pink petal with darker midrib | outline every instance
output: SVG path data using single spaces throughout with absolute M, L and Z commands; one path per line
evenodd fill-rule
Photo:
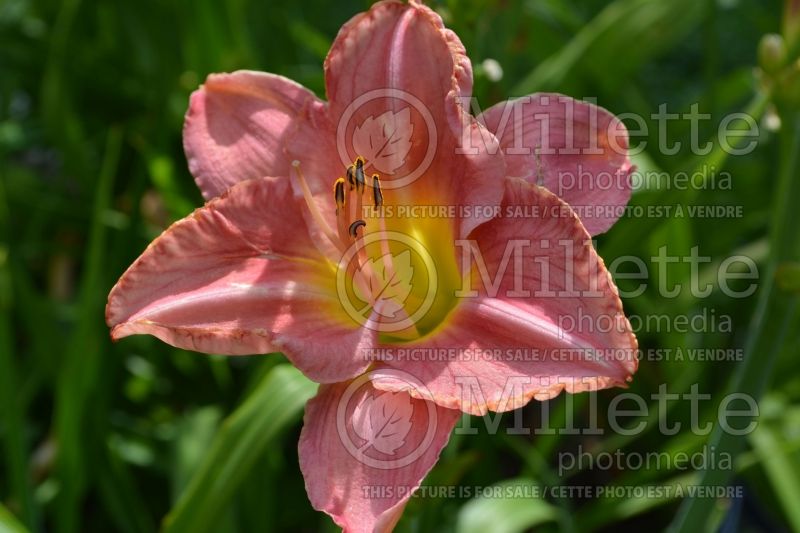
M 299 446 L 299 459 L 309 497 L 314 508 L 326 512 L 347 533 L 390 532 L 399 519 L 408 500 L 437 460 L 461 414 L 457 411 L 443 408 L 423 400 L 410 398 L 404 393 L 383 392 L 375 389 L 369 381 L 360 378 L 355 381 L 321 386 L 316 397 L 308 401 Z
M 631 186 L 629 175 L 632 169 L 628 154 L 628 133 L 623 123 L 605 109 L 563 95 L 550 93 L 538 93 L 526 97 L 497 104 L 484 112 L 479 118 L 498 137 L 505 158 L 509 176 L 522 178 L 532 183 L 544 186 L 570 204 L 578 213 L 587 230 L 593 235 L 603 233 L 611 227 L 630 198 Z
M 232 355 L 266 353 L 281 351 L 306 375 L 318 382 L 340 381 L 357 375 L 368 366 L 362 352 L 374 344 L 374 332 L 363 328 L 343 315 L 336 291 L 334 271 L 311 241 L 304 221 L 292 196 L 288 179 L 263 178 L 239 183 L 222 196 L 172 226 L 156 239 L 121 278 L 109 296 L 105 317 L 115 339 L 134 334 L 151 334 L 174 346 L 192 350 Z
M 506 411 L 521 407 L 532 399 L 545 400 L 563 391 L 578 392 L 625 385 L 637 368 L 637 343 L 610 275 L 592 246 L 591 237 L 568 206 L 547 190 L 519 179 L 507 183 L 503 206 L 506 213 L 512 214 L 515 207 L 523 207 L 522 215 L 497 218 L 477 228 L 470 236 L 485 264 L 485 273 L 473 265 L 468 290 L 475 291 L 474 296 L 464 295 L 441 327 L 431 335 L 404 345 L 408 350 L 419 349 L 420 359 L 397 361 L 387 360 L 384 364 L 410 373 L 427 387 L 438 405 L 480 415 L 493 411 Z M 506 257 L 506 271 L 500 269 L 509 244 L 521 240 L 519 263 L 510 255 Z M 375 385 L 384 390 L 410 390 L 405 382 L 386 381 Z M 454 354 L 451 359 L 426 358 L 424 354 L 444 353 Z M 474 396 L 468 387 L 478 387 Z
M 305 106 L 315 103 L 323 105 L 312 92 L 293 81 L 278 75 L 251 71 L 239 71 L 228 74 L 211 74 L 204 85 L 192 94 L 184 125 L 183 140 L 190 171 L 206 199 L 217 197 L 230 187 L 243 180 L 271 176 L 288 177 L 291 161 L 283 149 L 291 137 L 308 136 L 317 144 L 326 133 L 303 121 L 301 117 Z

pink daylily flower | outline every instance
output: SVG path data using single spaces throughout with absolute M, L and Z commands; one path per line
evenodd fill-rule
M 208 202 L 159 236 L 121 277 L 109 296 L 106 317 L 114 340 L 133 334 L 151 334 L 178 348 L 230 355 L 281 352 L 309 378 L 321 384 L 317 396 L 308 402 L 299 447 L 300 464 L 312 506 L 327 513 L 346 531 L 388 531 L 394 526 L 411 494 L 437 460 L 462 412 L 479 415 L 519 408 L 532 399 L 624 385 L 637 370 L 636 343 L 613 282 L 591 243 L 591 235 L 608 230 L 629 198 L 627 132 L 620 121 L 603 109 L 559 95 L 541 94 L 492 107 L 476 118 L 467 112 L 472 82 L 471 64 L 460 41 L 433 11 L 419 3 L 379 2 L 343 26 L 325 62 L 327 103 L 292 81 L 276 75 L 246 71 L 213 75 L 192 95 L 183 133 L 190 170 Z M 582 319 L 599 327 L 570 328 Z

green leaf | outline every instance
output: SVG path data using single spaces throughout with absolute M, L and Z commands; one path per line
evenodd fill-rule
M 192 475 L 197 469 L 204 457 L 204 453 L 210 448 L 215 435 L 218 430 L 222 416 L 221 410 L 216 406 L 209 406 L 187 414 L 179 424 L 175 445 L 175 456 L 173 471 L 173 490 L 174 498 L 178 499 L 180 495 L 186 488 L 191 480 Z
M 498 497 L 480 497 L 474 498 L 463 506 L 458 516 L 457 533 L 482 533 L 486 531 L 491 531 L 495 533 L 510 533 L 521 532 L 540 524 L 557 520 L 559 515 L 558 509 L 539 497 L 523 497 L 529 492 L 539 486 L 534 480 L 525 478 L 519 478 L 494 485 L 487 490 Z
M 789 292 L 800 293 L 800 262 L 785 262 L 778 265 L 776 272 L 776 281 L 778 286 L 781 290 Z
M 12 290 L 14 286 L 9 265 L 9 239 L 4 229 L 9 227 L 5 196 L 4 174 L 0 173 L 0 213 L 0 422 L 0 448 L 7 465 L 8 484 L 14 495 L 21 502 L 21 516 L 32 528 L 36 524 L 38 512 L 35 508 L 30 481 L 28 477 L 28 453 L 24 429 L 25 407 L 17 392 L 20 388 L 21 381 L 15 357 L 14 334 L 12 315 L 13 311 Z
M 172 218 L 177 219 L 184 217 L 193 211 L 194 205 L 187 199 L 182 196 L 176 175 L 173 161 L 167 157 L 162 155 L 154 155 L 148 151 L 145 151 L 149 173 L 152 182 L 159 192 Z
M 679 489 L 692 485 L 696 478 L 695 473 L 691 473 L 678 476 L 660 484 L 652 485 L 635 485 L 637 487 L 641 487 L 648 496 L 643 498 L 607 497 L 598 498 L 579 514 L 579 525 L 581 531 L 589 531 L 596 530 L 606 525 L 620 522 L 650 511 L 656 508 L 667 504 L 677 498 L 680 493 Z M 625 485 L 632 488 L 634 485 Z
M 214 531 L 216 521 L 256 461 L 284 428 L 297 421 L 306 401 L 315 394 L 316 386 L 291 365 L 280 365 L 267 374 L 242 405 L 223 423 L 222 428 L 213 442 L 199 468 L 174 508 L 164 521 L 164 531 L 169 533 Z
M 628 75 L 649 58 L 668 48 L 681 38 L 689 29 L 700 22 L 706 2 L 691 0 L 674 0 L 667 2 L 648 0 L 618 0 L 609 5 L 588 24 L 565 46 L 542 63 L 512 90 L 512 94 L 518 95 L 559 88 L 568 77 L 578 69 L 596 71 L 598 83 L 622 83 Z M 614 57 L 613 63 L 607 60 Z
M 774 489 L 775 494 L 784 511 L 785 515 L 793 530 L 800 531 L 800 508 L 797 504 L 800 500 L 800 473 L 792 458 L 787 455 L 778 433 L 771 428 L 768 423 L 761 423 L 749 437 L 750 443 L 763 462 L 764 469 Z
M 798 332 L 789 327 L 800 315 L 797 296 L 775 290 L 775 272 L 778 264 L 786 260 L 795 261 L 800 260 L 800 239 L 795 230 L 800 216 L 793 206 L 794 199 L 800 191 L 800 183 L 796 178 L 800 162 L 800 112 L 791 110 L 783 118 L 787 126 L 781 133 L 781 157 L 770 232 L 770 256 L 766 271 L 764 285 L 760 288 L 758 300 L 748 335 L 744 361 L 738 368 L 727 388 L 728 393 L 739 393 L 746 394 L 757 400 L 762 396 L 769 382 L 775 362 L 783 347 L 798 339 Z M 708 528 L 716 500 L 694 497 L 685 499 L 668 531 L 694 531 Z M 721 425 L 717 425 L 708 440 L 709 447 L 714 448 L 718 454 L 729 454 L 734 458 L 741 453 L 744 443 L 740 436 L 723 431 Z M 710 467 L 702 471 L 700 486 L 722 486 L 728 483 L 732 475 L 730 471 L 715 467 Z
M 28 530 L 21 524 L 16 519 L 11 512 L 6 509 L 1 503 L 0 506 L 0 533 L 27 533 Z
M 328 53 L 331 44 L 329 39 L 315 28 L 301 20 L 293 20 L 288 27 L 289 32 L 295 41 L 319 59 L 324 60 Z
M 57 530 L 63 533 L 78 532 L 81 512 L 81 500 L 94 473 L 87 465 L 93 453 L 100 453 L 85 443 L 85 433 L 91 429 L 92 419 L 90 412 L 101 413 L 108 405 L 91 397 L 96 393 L 96 383 L 101 380 L 107 331 L 102 320 L 107 288 L 104 282 L 108 228 L 104 222 L 104 214 L 109 210 L 124 137 L 122 129 L 112 128 L 107 132 L 105 153 L 98 177 L 87 247 L 84 258 L 84 271 L 81 281 L 78 314 L 70 339 L 66 346 L 56 388 L 54 423 L 58 441 L 58 474 L 64 485 L 58 496 L 57 513 Z

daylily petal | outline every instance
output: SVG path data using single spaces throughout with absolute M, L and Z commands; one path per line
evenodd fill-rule
M 172 226 L 153 242 L 121 278 L 109 295 L 106 316 L 114 340 L 133 334 L 151 334 L 174 346 L 197 351 L 235 355 L 281 351 L 312 380 L 324 382 L 340 381 L 358 375 L 366 366 L 362 352 L 374 342 L 374 333 L 360 327 L 343 313 L 336 294 L 334 271 L 310 240 L 305 223 L 292 197 L 289 182 L 284 178 L 263 178 L 239 183 L 222 196 Z
M 360 155 L 380 174 L 386 189 L 391 191 L 395 204 L 474 205 L 487 200 L 485 192 L 492 182 L 491 177 L 482 176 L 483 180 L 472 179 L 474 173 L 453 171 L 457 165 L 480 166 L 479 156 L 459 151 L 465 137 L 469 147 L 496 143 L 494 137 L 474 124 L 463 106 L 471 91 L 472 70 L 463 46 L 453 32 L 445 29 L 440 17 L 430 9 L 417 3 L 381 2 L 344 25 L 332 47 L 325 64 L 330 118 L 337 131 L 337 149 L 344 164 Z M 468 230 L 485 219 L 479 216 L 464 222 Z M 502 162 L 494 157 L 494 167 L 502 169 Z M 495 194 L 494 201 L 499 202 L 502 194 Z
M 437 460 L 461 414 L 457 411 L 443 408 L 425 400 L 415 399 L 403 392 L 384 392 L 374 389 L 366 374 L 352 382 L 321 386 L 317 395 L 307 403 L 299 445 L 299 459 L 310 501 L 315 509 L 326 512 L 346 532 L 377 532 L 390 531 L 399 519 L 407 501 Z
M 304 106 L 313 103 L 323 105 L 312 92 L 293 81 L 278 75 L 252 71 L 239 71 L 229 74 L 211 74 L 204 85 L 192 94 L 184 125 L 183 137 L 189 168 L 206 199 L 218 196 L 239 181 L 267 176 L 289 176 L 290 160 L 283 149 L 290 137 L 318 139 L 333 135 L 297 120 Z
M 420 380 L 431 392 L 438 405 L 482 415 L 488 410 L 503 411 L 519 408 L 532 398 L 547 399 L 564 390 L 575 392 L 623 385 L 637 369 L 637 343 L 610 275 L 592 246 L 589 235 L 569 206 L 545 189 L 517 179 L 508 181 L 503 206 L 503 215 L 477 228 L 471 235 L 485 265 L 485 272 L 481 274 L 480 262 L 474 259 L 470 286 L 461 290 L 474 291 L 474 295 L 465 294 L 440 328 L 426 337 L 402 346 L 406 354 L 415 354 L 414 358 L 398 357 L 391 347 L 375 352 L 391 368 L 401 368 Z M 385 390 L 412 390 L 402 381 L 381 381 L 375 386 Z
M 456 226 L 453 235 L 463 239 L 475 228 L 493 217 L 494 210 L 499 206 L 503 196 L 503 184 L 507 175 L 507 170 L 504 158 L 498 155 L 499 146 L 498 141 L 493 134 L 481 125 L 469 113 L 462 113 L 456 118 L 460 123 L 457 131 L 460 138 L 449 136 L 441 141 L 442 156 L 434 159 L 430 172 L 434 179 L 427 181 L 423 179 L 413 185 L 410 191 L 420 198 L 414 200 L 421 204 L 453 206 L 461 213 L 468 213 L 468 216 L 454 217 L 453 222 Z
M 419 99 L 427 105 L 434 116 L 444 116 L 445 99 L 452 91 L 454 96 L 470 96 L 472 86 L 472 68 L 463 46 L 455 33 L 445 28 L 440 16 L 429 8 L 413 1 L 408 4 L 391 1 L 377 2 L 369 11 L 355 16 L 342 27 L 325 61 L 327 96 L 331 106 L 331 118 L 336 122 L 353 102 L 372 91 L 384 89 L 399 89 Z M 356 111 L 365 118 L 374 107 L 367 106 Z
M 628 154 L 628 133 L 623 123 L 613 115 L 600 107 L 559 94 L 538 93 L 523 98 L 497 104 L 484 112 L 479 118 L 499 139 L 509 175 L 522 178 L 547 188 L 559 196 L 573 207 L 590 233 L 596 235 L 608 230 L 619 217 L 631 194 L 629 175 L 632 169 Z
M 451 144 L 457 141 L 449 130 L 453 126 L 459 136 L 463 127 L 459 116 L 456 95 L 469 96 L 472 84 L 471 65 L 462 44 L 454 33 L 444 27 L 440 17 L 424 5 L 386 1 L 375 3 L 369 11 L 356 16 L 342 27 L 325 61 L 327 94 L 330 104 L 311 102 L 303 110 L 299 122 L 327 134 L 318 138 L 300 134 L 287 145 L 288 154 L 300 162 L 310 189 L 322 213 L 331 218 L 334 209 L 330 186 L 358 156 L 366 157 L 368 173 L 379 173 L 386 189 L 388 180 L 409 174 L 415 170 L 402 167 L 419 166 L 427 154 L 435 159 L 452 154 L 454 150 L 439 149 L 439 137 L 449 134 Z M 378 154 L 380 147 L 371 147 L 370 142 L 385 146 L 391 154 Z M 428 167 L 434 162 L 427 159 L 424 166 Z M 432 147 L 432 153 L 426 154 L 427 147 Z M 382 156 L 383 162 L 374 161 Z
M 296 132 L 290 135 L 286 148 L 286 155 L 292 161 L 297 161 L 300 165 L 299 169 L 292 168 L 289 174 L 295 198 L 301 206 L 301 210 L 310 230 L 312 240 L 322 253 L 334 261 L 338 261 L 341 254 L 337 247 L 330 240 L 311 214 L 302 186 L 298 178 L 298 171 L 302 173 L 314 203 L 323 220 L 331 226 L 335 226 L 336 218 L 332 187 L 336 178 L 344 175 L 346 168 L 340 162 L 336 151 L 335 130 L 329 119 L 327 104 L 311 100 L 300 113 L 296 122 Z M 312 128 L 318 135 L 307 135 L 307 128 Z

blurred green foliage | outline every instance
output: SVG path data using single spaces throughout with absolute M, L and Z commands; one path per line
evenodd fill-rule
M 334 530 L 330 519 L 310 509 L 295 452 L 303 404 L 314 388 L 276 355 L 227 359 L 175 350 L 150 337 L 133 337 L 113 346 L 103 319 L 104 300 L 117 278 L 156 235 L 202 202 L 181 152 L 181 126 L 189 95 L 209 73 L 247 68 L 283 74 L 325 95 L 321 63 L 342 22 L 370 5 L 366 2 L 217 1 L 0 0 L 0 452 L 0 531 L 139 532 L 156 530 L 167 515 L 169 531 L 226 531 Z M 673 393 L 687 392 L 693 383 L 714 399 L 702 405 L 701 422 L 716 421 L 717 403 L 728 390 L 763 396 L 757 432 L 734 440 L 717 430 L 709 437 L 686 432 L 662 436 L 651 413 L 646 431 L 636 436 L 536 435 L 454 436 L 427 483 L 467 486 L 520 483 L 552 488 L 564 484 L 668 487 L 683 483 L 744 484 L 746 495 L 740 500 L 660 498 L 497 500 L 465 497 L 412 499 L 398 530 L 460 530 L 522 531 L 529 527 L 577 531 L 632 527 L 674 527 L 689 531 L 739 524 L 749 529 L 800 528 L 800 390 L 797 291 L 797 160 L 800 126 L 797 109 L 779 99 L 753 75 L 761 35 L 780 31 L 782 4 L 775 0 L 588 0 L 444 0 L 433 4 L 464 42 L 475 67 L 475 94 L 483 108 L 503 99 L 545 89 L 594 99 L 612 112 L 649 116 L 665 103 L 671 112 L 688 112 L 693 103 L 713 118 L 701 124 L 700 139 L 712 138 L 724 114 L 742 110 L 783 120 L 780 132 L 762 127 L 757 149 L 746 156 L 728 157 L 716 151 L 701 159 L 688 152 L 689 127 L 685 120 L 669 123 L 665 138 L 685 145 L 674 156 L 650 149 L 635 161 L 642 168 L 667 171 L 730 171 L 733 186 L 684 192 L 651 187 L 635 192 L 633 205 L 742 205 L 743 217 L 717 219 L 665 218 L 622 219 L 597 245 L 607 264 L 628 253 L 648 261 L 665 245 L 670 255 L 688 255 L 693 247 L 712 259 L 700 277 L 716 285 L 716 267 L 732 254 L 747 254 L 760 265 L 759 292 L 747 299 L 732 299 L 717 289 L 702 301 L 687 294 L 665 300 L 658 295 L 659 275 L 672 284 L 687 284 L 691 273 L 685 264 L 670 265 L 663 274 L 652 268 L 645 294 L 625 300 L 626 310 L 639 317 L 711 314 L 731 317 L 731 331 L 638 331 L 642 348 L 745 348 L 746 362 L 643 361 L 631 389 L 647 398 L 665 383 Z M 595 452 L 695 452 L 708 442 L 737 454 L 734 471 L 579 470 L 558 476 L 557 453 L 582 446 Z M 584 395 L 548 403 L 554 428 L 572 412 L 582 417 L 589 398 Z M 498 61 L 505 75 L 491 81 L 481 64 L 486 58 Z M 679 402 L 668 416 L 688 427 L 690 410 Z M 631 136 L 658 147 L 658 125 L 648 117 L 649 137 Z M 602 416 L 616 391 L 603 391 L 595 398 Z M 542 406 L 532 403 L 523 414 L 526 420 L 539 421 Z

